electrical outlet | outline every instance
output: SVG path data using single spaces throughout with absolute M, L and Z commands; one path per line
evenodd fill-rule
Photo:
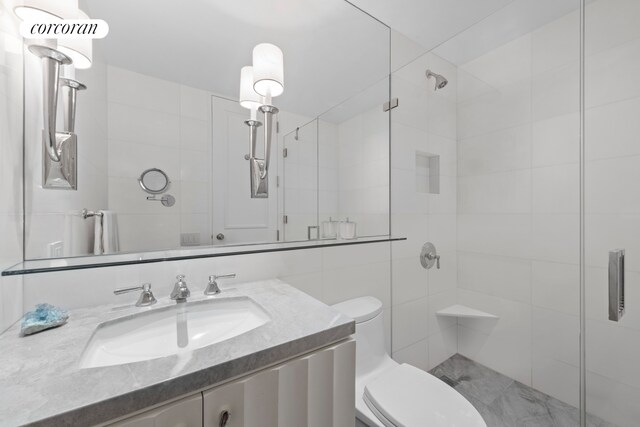
M 181 236 L 181 246 L 196 246 L 200 245 L 200 234 L 198 233 L 182 233 Z

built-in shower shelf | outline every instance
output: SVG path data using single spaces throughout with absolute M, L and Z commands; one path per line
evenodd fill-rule
M 456 304 L 443 309 L 436 312 L 437 315 L 449 317 L 470 318 L 499 319 L 499 317 L 495 315 L 475 309 L 460 304 Z

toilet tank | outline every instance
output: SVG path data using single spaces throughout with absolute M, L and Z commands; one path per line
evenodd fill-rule
M 345 315 L 354 319 L 356 323 L 356 376 L 362 376 L 378 368 L 390 359 L 385 348 L 384 326 L 382 312 L 382 302 L 373 297 L 368 296 L 345 301 L 331 306 Z

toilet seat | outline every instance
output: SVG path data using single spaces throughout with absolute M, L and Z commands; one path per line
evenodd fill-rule
M 388 427 L 415 427 L 419 426 L 440 427 L 486 427 L 485 422 L 477 411 L 463 396 L 433 375 L 407 364 L 403 364 L 387 370 L 366 384 L 363 396 L 366 405 L 378 418 L 382 424 Z

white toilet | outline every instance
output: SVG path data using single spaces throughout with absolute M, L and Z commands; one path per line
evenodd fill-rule
M 479 412 L 458 392 L 431 374 L 407 364 L 399 364 L 391 359 L 386 352 L 382 315 L 382 303 L 374 297 L 363 297 L 342 302 L 333 306 L 337 310 L 356 321 L 356 417 L 363 423 L 372 427 L 416 427 L 420 426 L 435 427 L 487 427 Z

